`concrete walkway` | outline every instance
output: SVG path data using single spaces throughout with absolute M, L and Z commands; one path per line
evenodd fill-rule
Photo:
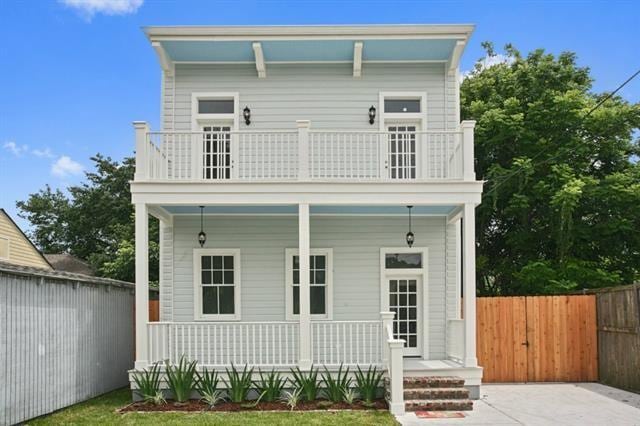
M 569 384 L 524 384 L 482 385 L 481 390 L 481 399 L 475 402 L 473 411 L 465 413 L 467 417 L 458 419 L 418 419 L 412 412 L 397 418 L 402 425 L 422 426 L 427 425 L 562 425 L 573 425 L 640 426 L 640 395 L 593 383 Z

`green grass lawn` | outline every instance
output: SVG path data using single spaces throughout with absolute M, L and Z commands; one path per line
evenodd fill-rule
M 396 421 L 388 412 L 372 411 L 314 412 L 284 412 L 280 413 L 268 412 L 214 413 L 137 413 L 117 414 L 116 410 L 128 404 L 131 397 L 129 389 L 120 389 L 40 418 L 27 422 L 30 425 L 69 424 L 90 424 L 161 425 L 184 424 L 203 425 L 207 424 L 234 425 L 332 425 L 340 426 L 347 425 L 397 425 Z

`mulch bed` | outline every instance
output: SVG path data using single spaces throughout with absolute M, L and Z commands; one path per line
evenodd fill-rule
M 162 405 L 155 405 L 150 403 L 140 402 L 133 403 L 122 408 L 118 411 L 122 413 L 131 412 L 165 412 L 169 411 L 190 412 L 200 412 L 204 411 L 219 412 L 262 411 L 292 411 L 284 402 L 260 402 L 255 407 L 251 406 L 242 406 L 242 404 L 230 402 L 224 402 L 217 404 L 214 408 L 210 408 L 203 401 L 193 400 L 183 403 L 177 403 L 170 401 Z M 326 400 L 320 400 L 309 402 L 303 401 L 299 403 L 293 411 L 318 411 L 339 410 L 387 410 L 387 404 L 384 399 L 375 400 L 372 406 L 365 406 L 361 401 L 357 401 L 350 405 L 344 402 L 328 404 Z M 253 405 L 250 401 L 248 404 Z

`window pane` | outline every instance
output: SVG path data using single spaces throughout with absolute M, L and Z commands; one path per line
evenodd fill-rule
M 222 269 L 222 256 L 212 256 L 212 268 L 215 269 Z
M 422 268 L 422 257 L 421 253 L 389 253 L 385 255 L 385 267 L 388 269 L 395 269 L 418 268 Z
M 299 269 L 299 257 L 296 255 L 294 255 L 293 258 L 293 269 Z
M 209 256 L 202 256 L 201 261 L 201 267 L 203 270 L 207 269 L 211 269 L 211 257 Z
M 224 284 L 231 285 L 235 284 L 234 283 L 234 272 L 232 271 L 224 271 Z
M 316 286 L 310 288 L 310 314 L 326 314 L 325 305 L 325 286 Z
M 234 264 L 233 260 L 234 260 L 233 256 L 224 256 L 224 269 L 227 270 L 233 270 Z
M 298 270 L 294 270 L 293 273 L 293 283 L 295 284 L 299 284 L 299 272 Z
M 222 271 L 213 271 L 213 278 L 212 283 L 215 284 L 222 284 L 223 282 L 223 278 Z
M 296 315 L 300 314 L 299 313 L 299 287 L 294 285 L 293 290 L 293 313 Z
M 202 284 L 211 284 L 212 282 L 212 276 L 210 271 L 202 271 Z
M 234 314 L 234 287 L 230 286 L 219 287 L 220 307 L 220 314 Z
M 385 99 L 384 104 L 385 112 L 390 113 L 416 113 L 420 112 L 420 99 Z
M 316 271 L 315 274 L 315 284 L 325 284 L 325 271 Z
M 315 265 L 314 269 L 325 269 L 325 259 L 326 259 L 324 255 L 320 255 L 322 256 L 314 256 L 315 258 Z
M 217 301 L 217 297 L 218 287 L 202 287 L 202 310 L 203 314 L 218 314 Z
M 234 113 L 234 99 L 211 99 L 209 100 L 198 100 L 198 112 L 201 114 L 230 114 Z

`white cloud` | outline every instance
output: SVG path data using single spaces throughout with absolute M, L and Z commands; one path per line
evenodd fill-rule
M 75 10 L 88 20 L 92 19 L 94 15 L 101 13 L 107 15 L 123 15 L 135 13 L 142 5 L 144 0 L 59 0 L 62 4 Z
M 17 144 L 13 141 L 8 141 L 3 144 L 3 148 L 8 151 L 10 152 L 17 157 L 19 157 L 23 154 L 27 152 L 28 152 L 28 146 L 23 144 L 24 145 L 19 145 Z
M 461 81 L 470 76 L 475 72 L 480 71 L 501 64 L 509 64 L 513 63 L 515 59 L 513 57 L 501 54 L 496 54 L 494 55 L 487 55 L 482 59 L 478 60 L 472 70 L 463 71 L 460 76 Z
M 42 150 L 38 149 L 33 149 L 31 152 L 36 156 L 42 158 L 54 158 L 54 154 L 51 152 L 50 148 L 46 148 Z
M 62 178 L 74 175 L 78 175 L 83 172 L 84 168 L 81 164 L 73 160 L 69 156 L 64 155 L 57 159 L 52 165 L 51 170 L 52 175 Z

